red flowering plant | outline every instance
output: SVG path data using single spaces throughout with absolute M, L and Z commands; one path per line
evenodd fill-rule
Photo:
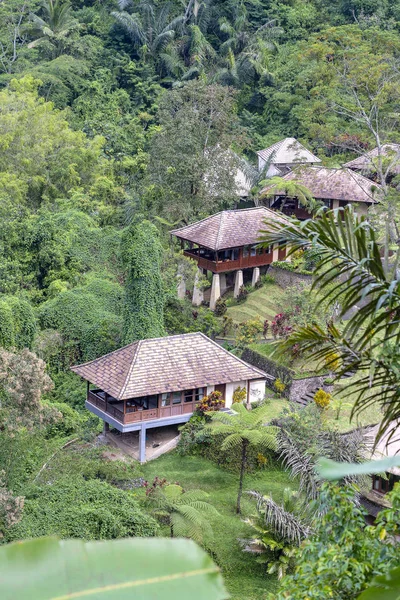
M 292 328 L 289 324 L 289 315 L 286 313 L 278 313 L 274 318 L 271 324 L 271 329 L 274 339 L 276 339 L 279 337 L 286 337 L 292 332 Z
M 205 415 L 205 413 L 212 411 L 219 411 L 224 405 L 224 400 L 222 400 L 222 396 L 221 392 L 217 391 L 213 391 L 208 395 L 203 397 L 203 398 L 199 404 L 197 404 L 195 412 L 196 413 L 201 416 Z

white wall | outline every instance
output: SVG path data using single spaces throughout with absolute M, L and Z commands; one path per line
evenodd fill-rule
M 250 397 L 249 401 L 252 402 L 258 401 L 263 399 L 265 395 L 265 389 L 266 387 L 265 380 L 250 381 Z M 240 381 L 226 384 L 225 403 L 225 407 L 229 408 L 232 405 L 233 395 L 234 392 L 238 387 L 245 388 L 247 393 L 248 387 L 248 381 L 242 380 L 244 381 Z M 207 387 L 207 395 L 214 391 L 215 387 L 216 386 L 212 385 Z M 246 393 L 246 401 L 248 400 Z
M 265 395 L 266 389 L 266 384 L 265 380 L 259 380 L 255 381 L 251 381 L 250 384 L 250 396 L 249 401 L 251 402 L 255 402 L 263 399 Z

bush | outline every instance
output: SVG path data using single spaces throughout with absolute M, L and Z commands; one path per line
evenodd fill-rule
M 3 296 L 0 300 L 0 347 L 9 348 L 14 347 L 18 349 L 31 348 L 36 331 L 36 320 L 32 306 L 27 301 L 14 296 Z
M 285 390 L 286 389 L 286 385 L 278 378 L 274 381 L 274 387 L 278 394 L 282 394 Z
M 158 530 L 158 525 L 155 520 L 141 511 L 137 502 L 129 492 L 118 489 L 105 482 L 96 480 L 86 481 L 82 478 L 76 477 L 57 481 L 51 485 L 33 486 L 26 491 L 23 520 L 7 532 L 7 541 L 50 535 L 56 535 L 61 538 L 78 538 L 86 540 L 114 539 L 131 536 L 154 536 Z
M 221 317 L 222 316 L 226 313 L 227 310 L 226 301 L 221 297 L 217 299 L 214 313 L 217 317 Z
M 66 437 L 79 432 L 84 425 L 87 419 L 87 413 L 83 415 L 79 413 L 67 404 L 58 402 L 49 404 L 51 407 L 56 409 L 62 416 L 62 418 L 48 425 L 46 428 L 45 436 L 48 438 L 59 437 Z
M 328 408 L 330 404 L 330 402 L 332 398 L 331 394 L 327 392 L 322 389 L 318 389 L 314 396 L 314 401 L 317 406 L 321 409 L 324 410 Z
M 234 390 L 233 395 L 232 403 L 242 403 L 246 400 L 247 394 L 246 388 L 244 387 L 242 388 L 239 386 Z
M 247 289 L 243 284 L 239 289 L 239 293 L 236 299 L 237 303 L 241 303 L 245 301 L 249 293 Z
M 224 402 L 221 398 L 222 396 L 221 392 L 213 391 L 208 395 L 204 397 L 201 401 L 196 407 L 195 414 L 203 415 L 207 412 L 214 411 L 218 411 L 224 406 Z

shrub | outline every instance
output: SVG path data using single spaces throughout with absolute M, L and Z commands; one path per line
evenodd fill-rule
M 219 411 L 224 405 L 224 401 L 222 400 L 222 396 L 221 392 L 217 391 L 213 391 L 208 395 L 203 397 L 201 401 L 196 407 L 195 414 L 199 414 L 202 415 L 208 412 L 213 411 Z
M 259 318 L 259 317 L 242 322 L 239 326 L 236 337 L 236 346 L 239 348 L 243 348 L 255 342 L 263 330 L 263 324 Z
M 324 410 L 328 408 L 331 400 L 332 398 L 331 394 L 327 392 L 322 389 L 318 389 L 314 396 L 314 401 L 317 406 L 321 409 Z
M 249 293 L 247 289 L 243 284 L 239 289 L 239 293 L 236 299 L 237 303 L 241 303 L 245 301 Z
M 274 387 L 277 392 L 277 393 L 281 394 L 285 391 L 286 387 L 286 385 L 282 382 L 280 378 L 277 378 L 274 382 Z
M 129 492 L 118 489 L 103 481 L 93 480 L 89 481 L 76 477 L 70 477 L 46 486 L 32 486 L 26 493 L 23 520 L 8 531 L 7 541 L 50 535 L 56 535 L 62 538 L 77 538 L 89 540 L 112 539 L 131 536 L 154 536 L 157 532 L 158 526 L 155 520 L 141 511 L 138 504 Z
M 245 387 L 241 388 L 239 385 L 234 391 L 233 394 L 233 398 L 232 403 L 242 403 L 246 400 L 247 394 L 246 389 Z
M 227 309 L 226 302 L 222 297 L 221 297 L 217 299 L 214 313 L 217 317 L 221 317 L 225 314 Z

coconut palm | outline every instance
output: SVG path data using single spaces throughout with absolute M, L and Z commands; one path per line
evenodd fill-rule
M 187 537 L 201 543 L 212 536 L 212 529 L 210 524 L 209 517 L 219 515 L 214 506 L 207 502 L 208 494 L 201 490 L 196 490 L 184 491 L 180 485 L 176 484 L 156 485 L 147 496 L 148 501 L 154 508 L 154 515 L 164 521 L 167 520 L 170 530 L 170 537 Z
M 281 505 L 277 504 L 270 496 L 265 496 L 253 491 L 248 493 L 257 500 L 257 515 L 243 521 L 249 525 L 256 535 L 250 539 L 240 540 L 245 552 L 249 552 L 257 555 L 257 562 L 266 565 L 268 574 L 277 574 L 279 580 L 294 566 L 293 559 L 296 548 L 311 534 L 311 529 L 308 523 L 310 517 L 304 511 L 302 499 L 298 493 L 286 487 L 283 492 L 283 500 Z
M 232 405 L 231 412 L 217 412 L 209 413 L 212 419 L 210 426 L 212 434 L 226 436 L 221 445 L 221 450 L 226 451 L 239 451 L 241 456 L 241 461 L 238 493 L 236 505 L 236 512 L 241 513 L 241 500 L 243 489 L 243 482 L 247 463 L 249 447 L 255 447 L 261 450 L 272 450 L 276 449 L 276 435 L 279 428 L 272 426 L 264 426 L 268 419 L 268 406 L 262 406 L 250 411 L 242 404 L 236 403 Z
M 347 372 L 358 371 L 358 376 L 347 386 L 347 391 L 357 393 L 352 415 L 357 415 L 370 404 L 379 402 L 383 417 L 377 439 L 381 438 L 387 430 L 394 431 L 390 424 L 400 418 L 400 275 L 398 267 L 400 248 L 393 258 L 390 268 L 385 270 L 381 255 L 381 249 L 372 226 L 365 216 L 357 217 L 351 207 L 322 213 L 318 219 L 300 222 L 291 218 L 288 224 L 268 223 L 268 230 L 260 233 L 265 244 L 277 243 L 286 241 L 294 251 L 308 247 L 311 243 L 319 259 L 315 267 L 314 289 L 318 289 L 321 300 L 332 306 L 339 295 L 341 300 L 339 319 L 354 307 L 359 307 L 343 325 L 328 323 L 326 329 L 314 324 L 296 329 L 284 344 L 289 345 L 298 344 L 300 348 L 328 365 L 335 362 L 341 365 L 336 374 L 338 378 Z
M 46 41 L 50 42 L 55 48 L 56 55 L 61 54 L 64 49 L 66 39 L 78 26 L 77 20 L 73 18 L 71 5 L 69 0 L 42 0 L 41 5 L 43 17 L 35 14 L 30 15 L 32 24 L 27 27 L 28 32 L 37 38 L 28 45 L 29 48 L 33 48 L 41 44 Z
M 112 14 L 125 30 L 133 42 L 134 48 L 144 56 L 148 54 L 156 61 L 165 50 L 175 35 L 176 31 L 182 28 L 184 21 L 183 14 L 170 20 L 171 6 L 168 2 L 156 7 L 150 0 L 141 0 L 135 7 L 132 13 L 122 10 L 121 12 L 113 11 Z M 124 9 L 130 6 L 131 2 L 122 1 L 119 6 Z
M 321 204 L 316 202 L 308 188 L 302 184 L 295 180 L 287 180 L 278 176 L 274 176 L 260 183 L 260 185 L 267 185 L 265 191 L 260 194 L 260 199 L 273 197 L 274 195 L 278 195 L 282 196 L 281 204 L 279 208 L 283 212 L 287 198 L 297 198 L 302 205 L 310 210 L 319 208 Z

